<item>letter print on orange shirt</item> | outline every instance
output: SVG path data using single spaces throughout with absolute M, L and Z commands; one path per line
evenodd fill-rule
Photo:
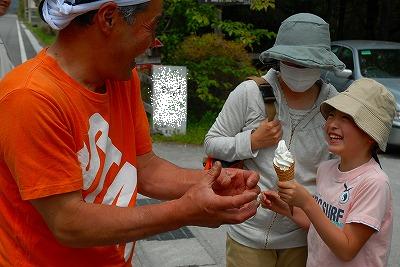
M 83 194 L 85 202 L 90 203 L 100 203 L 108 205 L 116 205 L 122 207 L 127 207 L 132 202 L 132 198 L 136 195 L 137 177 L 137 168 L 128 162 L 121 162 L 122 157 L 122 153 L 113 143 L 109 136 L 109 124 L 99 113 L 95 113 L 89 119 L 88 144 L 84 143 L 83 148 L 77 152 L 79 162 L 81 165 L 83 177 Z M 133 251 L 133 243 L 129 243 L 125 245 L 124 254 L 125 260 L 128 260 Z M 114 167 L 115 176 L 109 172 Z

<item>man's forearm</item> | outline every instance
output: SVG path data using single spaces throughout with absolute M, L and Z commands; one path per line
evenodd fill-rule
M 201 179 L 203 179 L 206 171 L 202 170 L 196 170 L 181 168 L 155 155 L 141 164 L 139 164 L 138 172 L 138 187 L 139 193 L 149 197 L 165 200 L 175 199 L 180 197 L 193 185 Z
M 133 241 L 162 232 L 176 229 L 185 224 L 184 210 L 182 211 L 183 204 L 181 200 L 176 200 L 148 206 L 130 207 L 121 207 L 87 203 L 81 200 L 81 192 L 73 192 L 58 196 L 54 196 L 43 199 L 33 201 L 34 205 L 41 214 L 52 232 L 59 242 L 67 246 L 76 247 L 84 247 L 108 245 Z
M 30 201 L 43 218 L 50 230 L 59 242 L 67 246 L 77 247 L 100 246 L 133 241 L 162 232 L 173 230 L 185 225 L 190 225 L 212 227 L 218 227 L 222 224 L 240 223 L 254 215 L 257 209 L 256 200 L 257 192 L 247 191 L 233 196 L 225 197 L 215 194 L 210 183 L 214 177 L 210 175 L 208 180 L 204 180 L 190 188 L 181 198 L 157 204 L 137 207 L 120 207 L 109 205 L 87 203 L 82 200 L 82 195 L 80 191 L 51 196 Z

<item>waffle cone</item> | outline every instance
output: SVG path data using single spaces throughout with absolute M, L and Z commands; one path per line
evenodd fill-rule
M 274 164 L 273 165 L 276 173 L 279 180 L 280 181 L 289 181 L 294 179 L 294 175 L 295 173 L 294 171 L 295 167 L 295 163 L 293 163 L 289 168 L 288 170 L 283 170 L 279 168 L 279 167 Z

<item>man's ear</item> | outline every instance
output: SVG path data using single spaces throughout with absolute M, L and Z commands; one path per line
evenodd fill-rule
M 116 2 L 107 2 L 100 7 L 95 17 L 96 22 L 100 28 L 103 32 L 107 33 L 111 32 L 116 22 L 118 14 L 118 6 L 114 3 Z

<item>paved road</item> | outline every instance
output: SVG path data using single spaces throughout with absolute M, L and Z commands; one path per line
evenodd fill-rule
M 11 60 L 14 65 L 18 65 L 23 62 L 30 58 L 34 57 L 41 47 L 37 41 L 21 22 L 19 22 L 16 15 L 9 13 L 5 15 L 0 17 L 0 36 L 4 42 L 9 55 Z
M 384 154 L 380 156 L 382 167 L 388 175 L 390 179 L 392 191 L 393 198 L 394 218 L 391 254 L 389 264 L 393 267 L 400 267 L 400 204 L 400 153 L 399 148 L 395 153 L 389 154 Z
M 136 250 L 137 256 L 135 260 L 135 266 L 142 267 L 148 267 L 161 266 L 165 267 L 186 266 L 225 266 L 225 241 L 226 225 L 216 229 L 211 229 L 199 227 L 189 227 L 195 238 L 180 238 L 165 240 L 142 240 L 137 243 Z M 391 253 L 388 267 L 400 267 L 400 204 L 400 170 L 400 151 L 395 153 L 379 155 L 383 168 L 389 176 L 391 182 L 393 198 L 394 216 L 394 224 Z M 202 146 L 181 145 L 162 143 L 154 143 L 154 150 L 156 154 L 182 167 L 195 168 L 202 168 L 202 159 L 204 154 Z

